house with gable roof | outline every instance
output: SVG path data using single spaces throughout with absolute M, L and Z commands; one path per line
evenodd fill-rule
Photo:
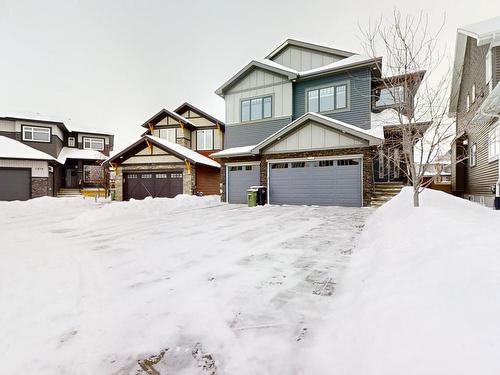
M 158 198 L 162 197 L 171 198 L 179 194 L 220 195 L 220 164 L 207 155 L 223 149 L 225 123 L 189 103 L 185 103 L 172 111 L 164 108 L 140 125 L 145 129 L 141 137 L 105 161 L 104 165 L 111 167 L 115 172 L 115 200 L 143 199 L 149 197 Z
M 226 116 L 225 149 L 211 155 L 222 163 L 221 176 L 222 198 L 230 203 L 245 203 L 247 187 L 258 185 L 267 187 L 268 202 L 272 204 L 297 204 L 359 206 L 370 205 L 378 186 L 389 185 L 391 189 L 400 189 L 406 181 L 403 171 L 405 167 L 397 120 L 392 124 L 385 124 L 376 129 L 372 128 L 373 119 L 404 108 L 410 110 L 415 90 L 404 91 L 413 78 L 425 75 L 425 71 L 397 77 L 382 77 L 381 58 L 374 58 L 312 43 L 288 39 L 263 59 L 253 60 L 220 86 L 215 92 L 225 100 Z M 402 106 L 402 101 L 410 105 Z

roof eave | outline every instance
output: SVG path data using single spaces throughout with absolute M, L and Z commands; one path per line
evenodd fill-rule
M 354 68 L 359 68 L 371 66 L 375 65 L 383 60 L 380 56 L 371 60 L 358 63 L 354 63 L 337 68 L 333 68 L 328 70 L 306 74 L 300 74 L 298 78 L 313 78 L 331 74 L 334 73 L 340 72 Z

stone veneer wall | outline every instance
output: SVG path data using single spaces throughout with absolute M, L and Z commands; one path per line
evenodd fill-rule
M 123 173 L 135 171 L 137 172 L 156 171 L 177 171 L 182 170 L 183 174 L 183 194 L 192 195 L 196 184 L 195 178 L 196 174 L 194 165 L 191 166 L 191 170 L 190 174 L 184 164 L 148 164 L 146 165 L 139 164 L 135 165 L 122 165 L 116 169 L 115 186 L 115 200 L 122 201 L 123 199 Z
M 264 154 L 254 157 L 249 157 L 227 158 L 221 160 L 221 178 L 222 194 L 221 199 L 226 202 L 226 170 L 225 163 L 260 161 L 260 184 L 267 187 L 267 161 L 270 159 L 284 159 L 301 158 L 314 157 L 335 156 L 363 154 L 363 205 L 369 207 L 374 185 L 373 172 L 373 160 L 377 149 L 374 145 L 373 147 L 353 148 L 349 148 L 329 150 L 310 151 L 273 154 Z
M 32 185 L 31 187 L 32 193 L 32 198 L 42 197 L 44 196 L 48 196 L 49 194 L 48 187 L 49 189 L 49 183 L 48 178 L 44 177 L 32 177 L 31 181 Z

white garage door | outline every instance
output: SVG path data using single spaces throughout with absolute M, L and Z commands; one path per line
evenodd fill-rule
M 248 187 L 253 186 L 260 185 L 260 165 L 239 165 L 237 166 L 227 166 L 227 199 L 228 203 L 246 203 L 247 199 L 246 196 Z
M 324 205 L 362 207 L 362 160 L 358 158 L 345 159 L 339 159 L 311 161 L 271 162 L 269 166 L 269 204 L 289 204 Z

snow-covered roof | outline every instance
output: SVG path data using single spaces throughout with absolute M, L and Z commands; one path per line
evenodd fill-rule
M 257 146 L 255 145 L 252 145 L 248 146 L 236 147 L 223 150 L 210 155 L 211 157 L 218 158 L 232 157 L 239 156 L 251 155 L 252 153 L 251 151 Z
M 111 135 L 111 133 L 74 124 L 71 119 L 62 117 L 43 114 L 37 112 L 21 111 L 17 111 L 15 112 L 0 112 L 0 118 L 30 121 L 41 122 L 46 122 L 56 124 L 66 130 L 70 132 L 77 132 L 93 134 Z
M 500 115 L 500 84 L 497 84 L 495 87 L 485 100 L 481 104 L 475 115 L 472 120 L 475 123 L 484 123 L 488 121 L 493 117 Z
M 295 46 L 308 49 L 340 56 L 348 57 L 354 54 L 354 53 L 347 51 L 334 48 L 322 45 L 315 42 L 306 41 L 302 40 L 299 40 L 288 38 L 268 55 L 267 54 L 266 59 L 271 59 L 289 46 Z
M 4 136 L 0 136 L 0 158 L 7 159 L 19 159 L 36 160 L 40 160 L 55 161 L 55 158 L 43 152 L 31 147 L 24 144 L 18 141 Z
M 220 164 L 213 160 L 195 151 L 185 147 L 176 143 L 170 142 L 164 139 L 154 136 L 146 135 L 145 138 L 152 140 L 158 144 L 162 145 L 175 153 L 183 156 L 193 162 L 202 164 L 213 167 L 220 168 Z
M 197 163 L 216 168 L 220 168 L 220 164 L 213 160 L 195 151 L 178 144 L 166 140 L 161 138 L 149 135 L 144 135 L 128 146 L 119 151 L 112 156 L 106 159 L 105 163 L 108 164 L 117 160 L 130 150 L 147 140 L 149 141 L 158 147 L 179 157 L 196 164 Z
M 106 160 L 107 156 L 98 151 L 85 149 L 81 149 L 69 147 L 64 147 L 59 154 L 57 161 L 62 164 L 65 164 L 66 160 L 69 159 L 94 160 Z
M 371 57 L 363 55 L 354 55 L 349 57 L 348 57 L 324 66 L 309 70 L 299 72 L 299 77 L 305 77 L 323 73 L 330 72 L 347 68 L 351 66 L 354 66 L 371 63 L 378 59 Z
M 142 127 L 148 128 L 151 121 L 152 121 L 159 116 L 163 114 L 164 114 L 173 118 L 180 122 L 191 125 L 193 127 L 197 126 L 194 123 L 180 115 L 179 114 L 164 108 L 157 113 L 149 119 L 143 124 L 142 123 Z
M 379 57 L 375 58 L 335 49 L 311 43 L 303 42 L 291 39 L 288 39 L 264 59 L 253 60 L 240 70 L 217 89 L 215 93 L 220 96 L 224 96 L 224 91 L 230 87 L 235 83 L 250 70 L 257 67 L 277 73 L 285 76 L 291 80 L 299 79 L 302 77 L 307 77 L 345 69 L 350 67 L 359 66 L 382 60 Z M 333 63 L 317 68 L 304 71 L 299 71 L 270 60 L 289 45 L 295 45 L 311 49 L 325 52 L 343 57 L 342 59 Z
M 450 115 L 456 114 L 458 103 L 459 92 L 466 47 L 467 37 L 471 37 L 476 39 L 478 47 L 489 43 L 495 43 L 500 41 L 500 17 L 496 17 L 465 26 L 457 29 L 457 33 L 454 60 L 452 76 L 452 80 L 450 98 L 450 107 L 449 111 Z

